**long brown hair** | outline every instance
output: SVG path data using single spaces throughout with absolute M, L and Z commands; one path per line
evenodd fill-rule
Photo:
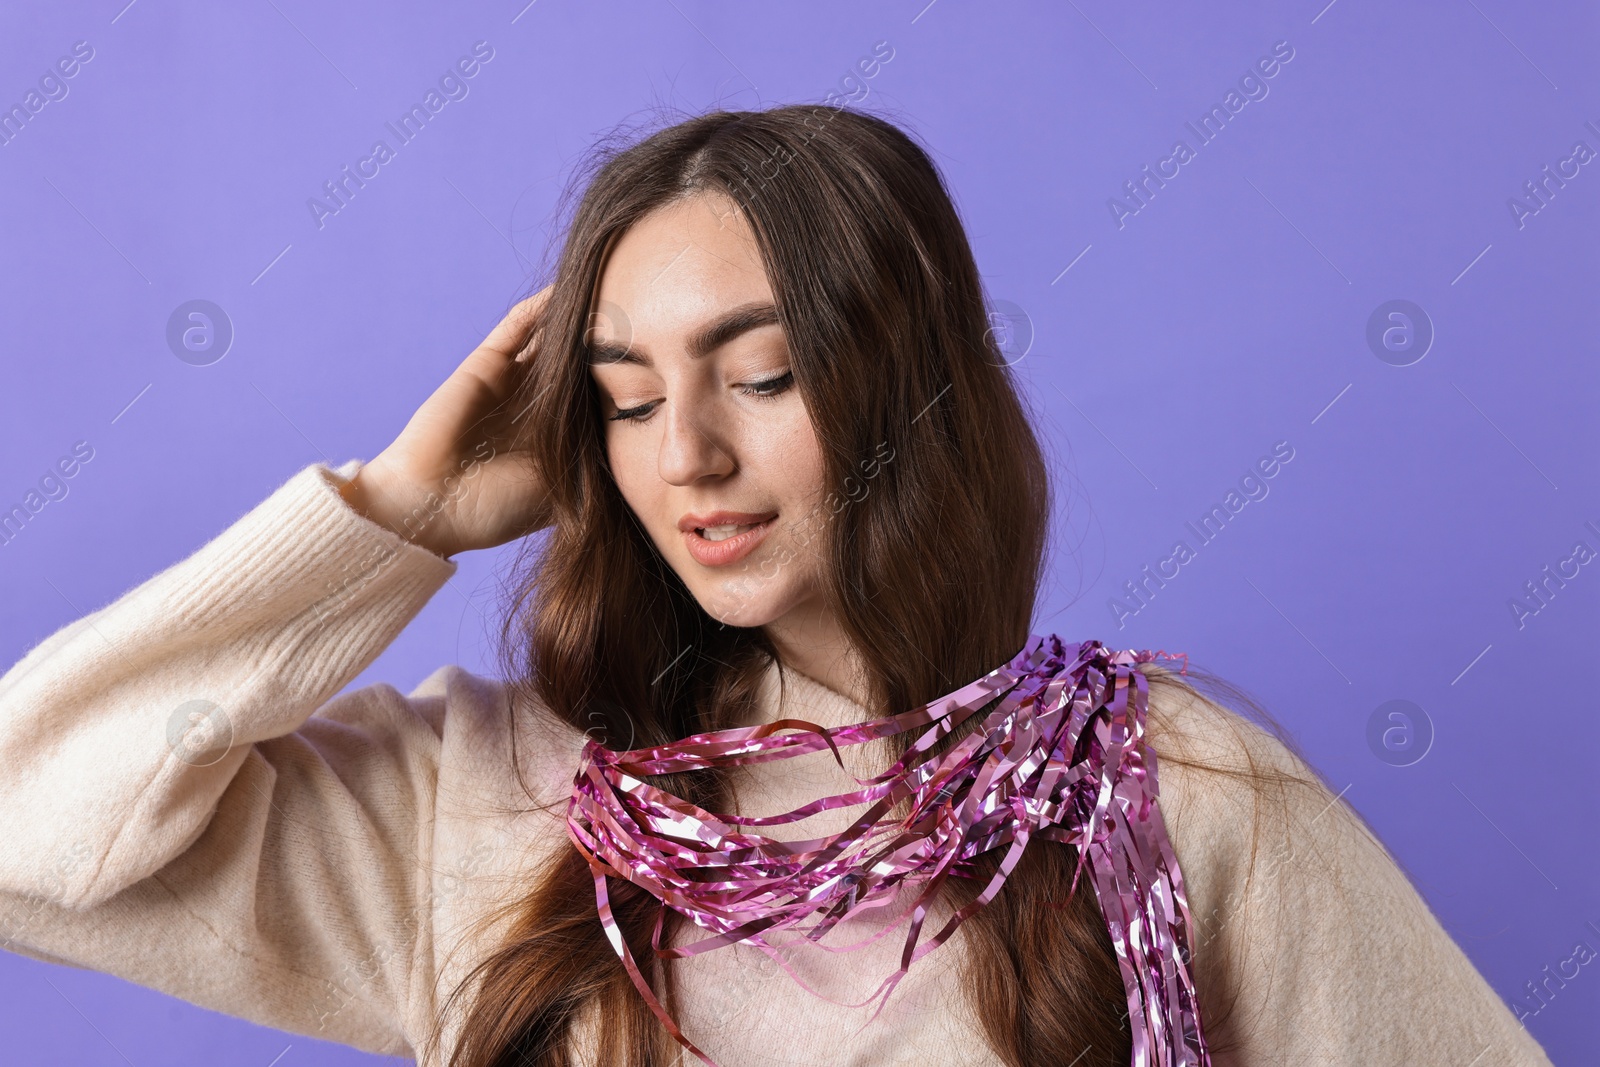
M 1047 464 L 989 322 L 980 275 L 953 202 L 929 154 L 895 123 L 851 109 L 804 105 L 694 116 L 642 137 L 603 142 L 571 187 L 583 189 L 561 244 L 551 295 L 529 346 L 538 353 L 515 398 L 522 433 L 548 488 L 552 525 L 541 546 L 528 548 L 502 636 L 513 709 L 539 705 L 577 730 L 620 748 L 662 743 L 739 722 L 753 710 L 759 679 L 777 656 L 761 629 L 724 626 L 703 612 L 629 510 L 608 471 L 598 400 L 588 373 L 585 339 L 607 253 L 619 236 L 648 213 L 683 197 L 715 192 L 732 199 L 752 227 L 776 301 L 797 385 L 823 451 L 826 484 L 840 505 L 826 529 L 826 597 L 868 670 L 873 715 L 891 715 L 935 698 L 1008 661 L 1026 642 L 1043 569 L 1052 504 Z M 680 1052 L 632 986 L 596 918 L 590 873 L 577 851 L 568 848 L 510 912 L 507 936 L 453 991 L 440 1015 L 465 1011 L 449 1067 L 563 1067 L 573 1062 L 568 1039 L 579 1016 L 600 1011 L 599 1062 L 604 1067 L 662 1067 Z M 1130 1061 L 1125 994 L 1112 946 L 1092 891 L 1079 891 L 1061 908 L 1077 855 L 1068 845 L 1034 845 L 999 897 L 962 926 L 968 999 L 998 1059 L 1011 1067 L 1051 1064 L 1122 1065 Z M 672 972 L 648 950 L 656 900 L 627 882 L 612 880 L 612 906 L 629 944 L 671 1006 Z M 703 772 L 656 781 L 708 808 L 727 798 L 718 775 Z M 950 880 L 953 907 L 972 899 L 983 880 Z M 1188 684 L 1151 667 L 1152 694 Z M 1203 1004 L 1209 1032 L 1232 1006 Z

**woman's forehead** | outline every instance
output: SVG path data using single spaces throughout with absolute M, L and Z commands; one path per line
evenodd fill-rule
M 705 196 L 675 202 L 645 216 L 618 239 L 605 264 L 590 315 L 588 340 L 609 347 L 671 343 L 685 345 L 709 324 L 743 307 L 776 304 L 757 245 L 742 216 L 718 215 L 718 204 Z

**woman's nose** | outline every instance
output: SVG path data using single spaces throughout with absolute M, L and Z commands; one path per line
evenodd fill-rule
M 675 485 L 686 485 L 708 476 L 725 476 L 735 469 L 731 446 L 721 438 L 714 413 L 677 399 L 669 398 L 662 404 L 663 432 L 658 455 L 658 473 L 663 480 Z

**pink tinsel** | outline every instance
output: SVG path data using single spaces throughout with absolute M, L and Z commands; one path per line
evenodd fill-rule
M 797 930 L 816 943 L 837 923 L 868 907 L 883 906 L 904 884 L 921 889 L 914 903 L 889 925 L 911 915 L 899 969 L 878 986 L 879 1009 L 911 965 L 947 939 L 961 922 L 996 896 L 1033 838 L 1079 846 L 1079 859 L 1069 896 L 1086 866 L 1119 961 L 1128 1000 L 1134 1067 L 1210 1067 L 1190 965 L 1190 915 L 1181 874 L 1160 814 L 1155 754 L 1144 742 L 1148 682 L 1133 666 L 1168 654 L 1112 650 L 1092 640 L 1082 642 L 1070 660 L 1058 635 L 1033 635 L 1018 656 L 980 679 L 904 714 L 831 729 L 795 719 L 692 736 L 668 745 L 616 753 L 592 741 L 586 744 L 567 813 L 569 837 L 593 870 L 598 911 L 608 937 L 649 1006 L 676 1039 L 711 1067 L 715 1063 L 686 1037 L 649 988 L 611 914 L 606 877 L 629 879 L 710 935 L 680 948 L 661 948 L 659 915 L 653 945 L 661 958 L 682 958 L 741 941 L 778 956 L 763 935 L 770 930 Z M 837 748 L 927 726 L 897 764 L 852 792 L 821 798 L 780 816 L 746 817 L 709 812 L 643 782 L 639 777 L 781 759 L 829 748 L 844 767 Z M 948 875 L 964 876 L 973 856 L 1004 847 L 1000 868 L 978 896 L 919 946 L 928 903 Z M 820 811 L 864 803 L 871 805 L 848 830 L 825 837 L 786 843 L 741 828 L 794 822 Z M 979 727 L 943 755 L 929 757 L 930 746 L 999 697 Z M 883 815 L 909 796 L 910 814 L 892 821 Z

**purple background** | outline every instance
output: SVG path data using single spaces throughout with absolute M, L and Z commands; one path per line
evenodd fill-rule
M 597 134 L 659 102 L 696 110 L 818 100 L 882 39 L 895 49 L 862 103 L 911 125 L 944 167 L 1037 408 L 1060 476 L 1054 582 L 1036 627 L 1125 647 L 1178 649 L 1249 690 L 1280 718 L 1407 865 L 1445 926 L 1508 1002 L 1582 941 L 1599 950 L 1593 681 L 1600 566 L 1591 562 L 1519 626 L 1509 602 L 1581 540 L 1600 551 L 1595 445 L 1577 431 L 1595 412 L 1600 164 L 1588 164 L 1519 228 L 1507 201 L 1580 140 L 1600 151 L 1595 5 L 1472 0 L 1198 5 L 805 4 L 757 13 L 704 2 L 404 5 L 271 0 L 218 7 L 113 0 L 9 7 L 0 18 L 0 105 L 9 107 L 81 39 L 95 55 L 0 153 L 5 391 L 0 396 L 0 510 L 10 509 L 80 439 L 95 456 L 0 554 L 0 662 L 11 664 L 39 639 L 202 545 L 307 462 L 372 456 L 531 282 L 561 179 Z M 370 1056 L 228 1019 L 103 976 L 0 955 L 0 1018 L 8 1063 L 350 1065 Z M 445 662 L 487 672 L 499 553 L 464 556 L 459 573 L 363 679 L 409 687 Z M 320 230 L 305 204 L 376 139 L 479 39 L 496 51 L 469 86 Z M 1594 1047 L 1600 975 L 1591 964 L 1526 1023 L 1559 1065 Z M 1437 333 L 1426 357 L 1405 367 L 1379 360 L 1364 338 L 1369 314 L 1391 298 L 1420 304 Z M 169 315 L 192 298 L 220 304 L 237 333 L 225 358 L 204 367 L 178 360 L 164 338 Z M 1209 145 L 1186 129 L 1281 39 L 1295 54 Z M 1281 440 L 1295 455 L 1209 545 L 1186 529 Z M 1425 756 L 1412 764 L 1368 741 L 1368 719 L 1391 699 L 1412 701 L 1434 734 Z M 1196 157 L 1119 229 L 1106 202 L 1183 137 Z M 1107 602 L 1183 538 L 1197 554 L 1121 628 Z

